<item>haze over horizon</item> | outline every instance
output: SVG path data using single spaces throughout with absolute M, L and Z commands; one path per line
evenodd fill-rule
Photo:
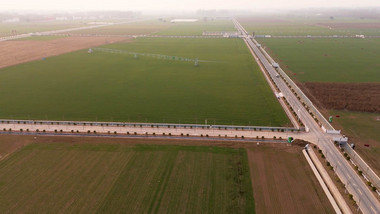
M 109 10 L 129 10 L 152 11 L 164 10 L 169 11 L 181 10 L 184 11 L 204 9 L 208 10 L 213 9 L 220 10 L 224 9 L 233 10 L 278 9 L 293 9 L 316 8 L 333 8 L 340 7 L 347 8 L 380 7 L 380 1 L 372 0 L 364 0 L 360 1 L 350 0 L 316 0 L 312 1 L 292 0 L 285 1 L 281 0 L 269 0 L 265 1 L 253 0 L 246 0 L 224 1 L 210 0 L 206 1 L 202 0 L 163 0 L 159 1 L 149 0 L 132 1 L 114 0 L 103 1 L 83 0 L 79 1 L 75 0 L 67 0 L 63 1 L 53 0 L 36 0 L 32 1 L 28 0 L 14 0 L 2 2 L 0 11 L 29 10 Z

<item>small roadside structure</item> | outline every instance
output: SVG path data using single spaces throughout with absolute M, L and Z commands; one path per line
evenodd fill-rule
M 275 93 L 277 99 L 279 99 L 285 96 L 283 94 L 282 92 L 278 92 L 280 93 Z
M 333 137 L 333 141 L 336 142 L 337 142 L 341 145 L 343 145 L 343 144 L 348 142 L 348 138 L 346 137 Z

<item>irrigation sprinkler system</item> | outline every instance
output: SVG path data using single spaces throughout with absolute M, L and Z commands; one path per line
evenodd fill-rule
M 96 51 L 104 52 L 108 53 L 117 54 L 125 54 L 134 56 L 135 60 L 136 59 L 140 56 L 156 58 L 157 59 L 170 60 L 177 61 L 194 62 L 194 66 L 198 66 L 200 62 L 218 62 L 216 61 L 200 60 L 197 58 L 194 59 L 185 57 L 173 56 L 159 54 L 143 53 L 139 53 L 123 50 L 114 49 L 106 48 L 90 48 L 88 52 L 88 53 L 92 53 Z

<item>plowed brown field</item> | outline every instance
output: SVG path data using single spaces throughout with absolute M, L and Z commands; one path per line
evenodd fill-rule
M 258 147 L 252 147 L 247 149 L 248 159 L 251 173 L 251 177 L 254 194 L 256 213 L 334 213 L 326 196 L 322 190 L 300 150 L 293 147 L 295 146 L 289 146 L 289 148 L 279 147 L 260 146 Z
M 9 135 L 1 135 L 0 138 L 0 161 L 6 158 L 11 154 L 16 151 L 33 142 L 33 137 L 17 137 Z
M 18 64 L 36 60 L 46 57 L 58 55 L 78 50 L 97 46 L 105 44 L 129 40 L 125 38 L 111 37 L 68 37 L 66 38 L 58 39 L 54 40 L 40 41 L 8 41 L 0 42 L 0 68 L 2 68 Z
M 306 92 L 307 94 L 312 100 L 315 103 L 320 107 L 329 109 L 342 110 L 358 111 L 371 112 L 380 112 L 380 83 L 322 83 L 306 82 L 308 83 L 299 84 L 302 90 Z

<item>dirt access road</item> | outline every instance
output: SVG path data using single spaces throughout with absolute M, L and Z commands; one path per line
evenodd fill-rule
M 18 64 L 32 61 L 41 59 L 47 57 L 54 56 L 75 51 L 92 47 L 124 41 L 131 41 L 131 38 L 111 37 L 67 37 L 53 40 L 39 41 L 28 40 L 24 41 L 6 41 L 0 42 L 0 69 L 6 67 Z

